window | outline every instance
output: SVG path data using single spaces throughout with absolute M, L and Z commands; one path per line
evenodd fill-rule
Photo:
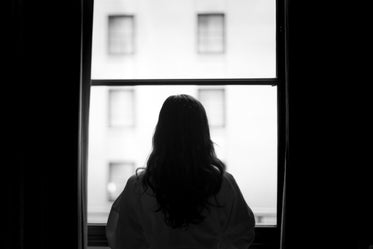
M 205 108 L 208 118 L 210 127 L 224 127 L 225 125 L 225 91 L 222 87 L 217 89 L 198 89 L 198 98 L 201 102 Z
M 110 162 L 109 165 L 109 174 L 107 185 L 108 201 L 114 201 L 119 195 L 124 188 L 126 183 L 130 176 L 134 174 L 135 172 L 135 164 L 132 162 Z
M 152 149 L 152 138 L 159 112 L 164 101 L 169 95 L 185 93 L 200 99 L 206 110 L 209 120 L 211 137 L 218 157 L 225 162 L 228 171 L 234 175 L 242 190 L 244 196 L 256 216 L 259 225 L 276 225 L 277 185 L 277 92 L 276 86 L 230 85 L 211 86 L 203 85 L 139 85 L 135 86 L 96 86 L 91 89 L 91 99 L 89 169 L 89 188 L 92 192 L 88 193 L 89 206 L 88 221 L 106 221 L 110 206 L 104 197 L 109 190 L 109 199 L 113 199 L 124 186 L 116 182 L 125 182 L 133 164 L 140 168 L 146 165 L 146 160 Z M 107 110 L 103 108 L 106 91 L 110 93 L 121 93 L 136 92 L 136 115 L 139 121 L 135 129 L 115 129 L 105 126 L 105 120 L 100 117 L 106 116 Z M 117 94 L 123 104 L 119 110 L 127 110 L 126 103 L 131 107 L 133 98 L 131 94 Z M 110 164 L 109 176 L 105 178 L 105 169 Z M 122 162 L 132 162 L 126 164 Z
M 133 168 L 145 167 L 147 158 L 152 148 L 152 137 L 162 103 L 169 95 L 184 93 L 196 97 L 203 103 L 209 119 L 211 136 L 217 155 L 227 166 L 227 170 L 234 175 L 248 204 L 253 209 L 257 223 L 255 246 L 275 248 L 279 243 L 284 155 L 283 151 L 285 138 L 284 119 L 284 65 L 283 2 L 279 0 L 231 1 L 214 1 L 164 0 L 162 5 L 152 0 L 143 0 L 140 5 L 137 0 L 119 0 L 115 1 L 95 0 L 93 23 L 91 87 L 89 122 L 88 181 L 88 245 L 93 246 L 106 246 L 104 227 L 112 202 Z M 134 51 L 134 16 L 136 16 L 136 56 L 108 56 L 105 39 L 107 32 L 106 20 L 109 15 L 109 22 L 109 34 L 119 34 L 127 27 L 126 36 L 131 48 L 116 49 L 120 51 Z M 134 13 L 130 16 L 113 15 L 113 13 Z
M 224 14 L 197 14 L 198 24 L 198 53 L 224 53 L 225 49 L 225 25 Z
M 134 97 L 134 90 L 122 89 L 109 89 L 109 127 L 133 127 L 135 123 Z
M 134 53 L 134 15 L 110 15 L 108 18 L 108 50 L 109 54 L 115 55 L 132 54 Z
M 178 1 L 164 0 L 161 4 L 155 1 L 147 0 L 142 1 L 130 0 L 118 0 L 114 1 L 94 0 L 94 16 L 93 20 L 91 78 L 97 80 L 120 80 L 189 79 L 253 79 L 276 78 L 276 0 L 232 1 L 218 1 L 210 0 L 198 1 L 182 0 Z M 130 14 L 112 14 L 114 13 L 132 13 Z M 136 56 L 128 55 L 135 52 Z

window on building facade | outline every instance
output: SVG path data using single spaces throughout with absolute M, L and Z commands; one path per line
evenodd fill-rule
M 111 202 L 115 200 L 123 190 L 127 181 L 131 175 L 132 176 L 135 172 L 135 163 L 131 162 L 109 162 L 108 169 L 107 193 L 107 200 Z
M 108 15 L 108 53 L 112 55 L 116 55 L 133 54 L 135 50 L 134 47 L 134 15 Z
M 135 125 L 134 94 L 134 90 L 122 89 L 109 89 L 108 93 L 109 109 L 108 113 L 109 125 L 111 127 L 132 127 Z
M 198 98 L 201 102 L 205 108 L 207 114 L 210 127 L 224 127 L 225 125 L 225 91 L 222 87 L 217 89 L 198 89 Z
M 198 49 L 197 47 L 199 53 L 224 53 L 225 49 L 225 15 L 220 13 L 218 14 L 198 14 L 197 17 L 198 28 L 197 35 L 197 43 Z

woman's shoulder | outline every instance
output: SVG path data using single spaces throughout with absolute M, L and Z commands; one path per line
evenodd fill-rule
M 231 192 L 234 190 L 236 183 L 234 176 L 230 173 L 224 170 L 223 174 L 221 188 L 220 192 L 222 192 L 227 195 L 227 192 Z M 142 171 L 134 174 L 129 177 L 126 184 L 128 188 L 144 191 L 142 182 L 144 175 L 145 171 L 144 170 Z
M 145 172 L 144 170 L 138 172 L 139 169 L 144 169 L 142 168 L 138 168 L 135 173 L 130 176 L 127 181 L 127 184 L 134 184 L 141 183 L 143 176 Z
M 145 171 L 143 170 L 138 172 L 137 172 L 130 176 L 127 181 L 126 185 L 133 190 L 133 192 L 138 194 L 142 194 L 145 192 L 146 192 L 144 187 L 143 184 L 143 179 Z M 141 169 L 143 169 L 142 167 Z
M 232 185 L 235 181 L 235 180 L 232 174 L 226 171 L 223 174 L 223 183 L 230 185 Z
M 225 197 L 226 198 L 231 198 L 236 190 L 236 182 L 233 175 L 230 173 L 225 171 L 223 175 L 223 178 L 221 188 L 219 192 L 220 195 Z
M 233 179 L 233 175 L 230 173 L 226 171 L 225 171 L 223 175 L 223 178 L 228 181 L 231 181 Z

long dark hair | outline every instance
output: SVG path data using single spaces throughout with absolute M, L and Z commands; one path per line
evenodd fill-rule
M 223 162 L 217 158 L 212 141 L 211 142 L 209 127 L 205 109 L 199 101 L 188 95 L 182 94 L 168 97 L 163 104 L 161 109 L 153 138 L 153 149 L 148 159 L 146 168 L 143 173 L 142 183 L 146 190 L 150 187 L 154 193 L 159 206 L 155 211 L 163 213 L 166 224 L 173 228 L 177 228 L 181 227 L 186 228 L 191 224 L 198 224 L 202 222 L 206 216 L 201 213 L 205 210 L 210 210 L 210 206 L 221 206 L 216 199 L 216 195 L 221 187 L 225 166 Z M 207 200 L 214 195 L 215 205 Z

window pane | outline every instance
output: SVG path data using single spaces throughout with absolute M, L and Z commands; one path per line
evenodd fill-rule
M 135 173 L 135 164 L 132 162 L 109 162 L 109 176 L 107 184 L 107 189 L 108 195 L 107 197 L 108 201 L 114 201 L 119 195 L 124 188 L 126 183 L 129 178 L 129 177 Z
M 277 87 L 267 86 L 246 86 L 232 85 L 220 86 L 172 85 L 170 86 L 144 86 L 116 87 L 96 86 L 91 88 L 90 122 L 89 130 L 88 179 L 88 223 L 106 223 L 109 210 L 112 204 L 111 200 L 122 190 L 129 175 L 134 173 L 135 168 L 144 166 L 151 150 L 152 137 L 161 107 L 165 99 L 170 95 L 184 93 L 199 98 L 205 107 L 210 121 L 211 135 L 217 155 L 227 166 L 227 170 L 234 175 L 241 189 L 245 199 L 255 213 L 258 225 L 276 225 L 277 181 Z M 124 94 L 117 98 L 128 98 L 124 103 L 134 101 L 135 111 L 137 122 L 133 129 L 111 129 L 105 121 L 109 109 L 107 108 L 109 92 L 115 92 L 115 88 L 121 91 L 133 91 L 137 98 Z M 108 196 L 108 192 L 112 193 L 112 197 Z
M 130 54 L 134 53 L 134 16 L 123 16 L 119 15 L 117 16 L 109 16 L 108 24 L 108 50 L 109 54 L 115 55 L 126 54 Z
M 117 88 L 115 89 L 110 89 L 108 98 L 109 104 L 109 125 L 112 127 L 129 127 L 134 126 L 135 121 L 134 118 L 134 91 L 131 89 L 125 89 Z
M 229 1 L 223 0 L 205 0 L 201 1 L 179 0 L 163 0 L 159 1 L 147 0 L 95 0 L 93 27 L 92 58 L 92 79 L 140 79 L 221 78 L 276 78 L 276 21 L 275 0 Z
M 224 45 L 224 36 L 225 32 L 224 19 L 224 14 L 198 14 L 198 53 L 223 53 L 225 49 Z
M 198 92 L 198 98 L 204 106 L 207 113 L 209 123 L 210 127 L 223 127 L 225 124 L 225 92 L 224 88 L 214 89 L 215 88 L 210 89 L 206 88 L 208 89 L 199 89 Z

